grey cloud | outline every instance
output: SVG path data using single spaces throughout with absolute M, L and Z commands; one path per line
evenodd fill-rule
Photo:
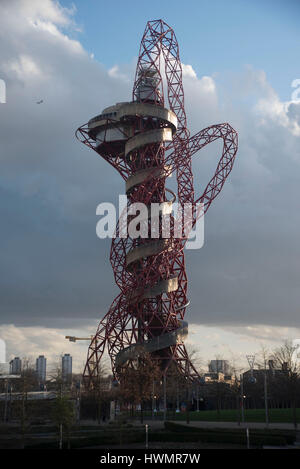
M 291 103 L 288 108 L 288 112 L 287 113 L 291 120 L 295 120 L 300 126 L 300 100 L 299 102 Z
M 8 103 L 0 106 L 1 171 L 0 179 L 1 253 L 0 273 L 1 322 L 29 326 L 69 326 L 73 319 L 77 324 L 95 320 L 106 312 L 118 291 L 114 284 L 109 258 L 110 241 L 96 239 L 96 206 L 103 201 L 116 202 L 118 194 L 124 192 L 124 183 L 114 171 L 93 152 L 75 140 L 74 130 L 111 103 L 130 99 L 133 64 L 127 66 L 124 80 L 122 69 L 110 73 L 100 64 L 91 59 L 85 51 L 62 36 L 27 24 L 16 12 L 21 1 L 6 2 L 6 16 L 0 17 L 0 38 L 3 45 L 0 52 L 0 77 L 7 81 Z M 239 131 L 240 146 L 235 167 L 220 197 L 214 202 L 205 219 L 205 246 L 199 251 L 185 253 L 190 283 L 191 306 L 187 317 L 187 321 L 203 324 L 264 324 L 297 326 L 299 297 L 298 234 L 300 226 L 298 214 L 299 182 L 299 137 L 279 122 L 263 115 L 232 93 L 232 103 L 218 94 L 218 80 L 215 90 L 205 91 L 206 82 L 188 75 L 184 80 L 188 118 L 192 133 L 214 123 L 228 121 Z M 194 157 L 195 191 L 200 194 L 215 168 L 221 148 L 218 142 Z M 262 74 L 251 69 L 248 73 L 245 87 L 258 98 L 274 99 L 274 95 Z M 290 105 L 287 119 L 299 119 L 298 106 Z M 35 105 L 38 98 L 45 99 L 43 104 Z M 33 63 L 37 72 L 30 72 Z

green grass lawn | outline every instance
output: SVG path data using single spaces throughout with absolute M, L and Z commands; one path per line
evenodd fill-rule
M 237 422 L 238 418 L 238 414 L 237 410 L 221 410 L 218 416 L 217 410 L 198 411 L 189 412 L 190 421 L 212 421 Z M 292 413 L 292 409 L 269 409 L 269 423 L 293 423 Z M 265 422 L 265 409 L 245 409 L 245 422 Z M 186 413 L 183 412 L 174 414 L 173 412 L 167 412 L 167 420 L 175 420 L 186 421 Z M 300 407 L 297 410 L 297 422 L 300 422 Z M 159 417 L 163 416 L 163 412 L 158 412 L 155 414 Z M 150 417 L 151 413 L 145 411 L 145 416 Z

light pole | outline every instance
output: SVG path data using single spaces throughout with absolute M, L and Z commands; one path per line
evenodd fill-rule
M 145 446 L 147 450 L 148 448 L 148 426 L 146 423 L 145 427 L 146 437 L 146 443 Z
M 264 360 L 264 371 L 263 369 L 264 375 L 264 394 L 265 414 L 265 421 L 267 428 L 269 424 L 268 398 L 267 381 L 267 375 L 266 360 Z M 248 361 L 250 367 L 251 375 L 249 382 L 253 384 L 257 383 L 256 382 L 256 379 L 253 374 L 253 371 L 255 359 L 255 355 L 247 355 L 246 357 Z
M 199 386 L 197 381 L 196 388 L 196 397 L 197 407 L 196 409 L 198 413 L 199 411 Z
M 245 399 L 243 388 L 243 374 L 241 374 L 240 377 L 240 385 L 241 401 L 241 408 L 242 418 L 242 422 L 243 424 L 245 420 L 244 413 L 244 397 Z
M 177 400 L 176 405 L 177 407 L 176 412 L 178 413 L 180 412 L 179 405 L 179 392 L 178 383 L 177 381 L 176 392 L 176 402 Z
M 6 423 L 7 417 L 7 409 L 8 393 L 8 379 L 6 379 L 5 382 L 5 399 L 4 416 L 4 423 Z
M 255 356 L 254 354 L 248 355 L 246 355 L 247 360 L 250 368 L 250 374 L 249 383 L 254 384 L 256 383 L 256 378 L 254 376 L 253 371 L 255 360 Z
M 153 379 L 152 388 L 152 420 L 154 420 L 154 413 L 155 397 L 155 386 L 154 381 Z
M 268 428 L 269 423 L 268 406 L 268 399 L 267 382 L 267 371 L 265 368 L 264 373 L 264 392 L 265 410 L 265 417 L 266 425 Z
M 166 374 L 165 372 L 163 379 L 163 386 L 164 402 L 164 415 L 163 420 L 166 421 L 167 407 L 166 389 Z
M 77 420 L 79 425 L 80 425 L 80 421 L 81 405 L 81 383 L 82 382 L 78 381 L 76 383 L 77 404 Z

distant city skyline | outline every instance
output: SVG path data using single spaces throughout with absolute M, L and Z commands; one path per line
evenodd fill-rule
M 43 383 L 47 379 L 55 372 L 57 371 L 57 365 L 61 370 L 62 375 L 66 380 L 68 376 L 73 374 L 73 358 L 70 354 L 66 353 L 61 355 L 58 362 L 51 362 L 47 364 L 47 357 L 44 355 L 40 355 L 34 359 L 33 356 L 30 360 L 27 355 L 27 357 L 21 355 L 16 357 L 16 355 L 12 356 L 9 362 L 0 363 L 0 374 L 20 374 L 23 370 L 31 369 L 35 371 L 40 383 Z

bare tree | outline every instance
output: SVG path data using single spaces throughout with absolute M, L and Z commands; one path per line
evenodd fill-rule
M 53 419 L 56 424 L 58 428 L 60 437 L 59 442 L 59 446 L 61 450 L 63 442 L 63 432 L 67 434 L 68 448 L 70 448 L 70 434 L 72 426 L 75 421 L 75 411 L 73 403 L 70 399 L 65 396 L 59 393 L 55 401 L 52 415 Z
M 204 363 L 202 357 L 201 359 L 200 351 L 195 345 L 189 344 L 185 344 L 185 347 L 187 351 L 190 361 L 195 368 L 200 372 L 204 371 L 203 370 L 203 365 Z
M 64 389 L 64 382 L 62 373 L 62 369 L 60 361 L 58 361 L 53 367 L 49 374 L 49 382 L 50 386 L 49 387 L 56 391 L 60 393 L 63 393 Z
M 297 364 L 296 360 L 293 359 L 295 351 L 297 350 L 297 346 L 293 345 L 291 341 L 285 340 L 281 346 L 274 349 L 270 357 L 274 362 L 275 366 L 281 367 L 283 369 L 287 369 L 295 373 L 299 374 L 299 368 Z
M 25 432 L 29 429 L 30 425 L 30 412 L 28 404 L 28 392 L 36 390 L 38 385 L 38 379 L 35 371 L 30 365 L 28 360 L 27 363 L 22 370 L 20 379 L 16 380 L 16 387 L 15 389 L 21 393 L 21 399 L 16 401 L 19 412 L 20 420 L 20 428 L 22 440 L 22 445 L 24 448 L 25 442 Z
M 141 409 L 140 415 L 142 424 L 143 420 L 143 406 L 145 401 L 151 399 L 153 391 L 153 380 L 159 380 L 161 376 L 161 371 L 158 366 L 157 361 L 153 360 L 150 354 L 141 351 L 137 360 L 132 361 L 132 366 L 128 368 L 121 373 L 119 394 L 123 400 L 128 402 L 131 406 L 133 412 L 133 405 L 139 404 Z
M 255 356 L 255 363 L 254 363 L 257 367 L 259 369 L 267 369 L 267 366 L 269 361 L 271 357 L 271 353 L 269 349 L 263 344 L 262 344 L 260 348 L 260 350 Z
M 106 412 L 102 410 L 108 385 L 107 381 L 110 379 L 108 373 L 108 368 L 107 363 L 103 362 L 98 364 L 98 372 L 96 381 L 94 383 L 93 392 L 97 405 L 97 413 L 98 423 L 100 423 L 102 417 L 104 421 L 106 417 Z
M 285 396 L 290 402 L 292 410 L 293 422 L 296 429 L 297 427 L 297 417 L 296 413 L 298 398 L 300 391 L 300 382 L 299 367 L 293 358 L 297 347 L 292 344 L 288 339 L 279 347 L 275 348 L 271 356 L 274 363 L 277 368 L 281 368 L 281 371 L 276 373 L 276 380 L 277 388 L 281 395 Z

